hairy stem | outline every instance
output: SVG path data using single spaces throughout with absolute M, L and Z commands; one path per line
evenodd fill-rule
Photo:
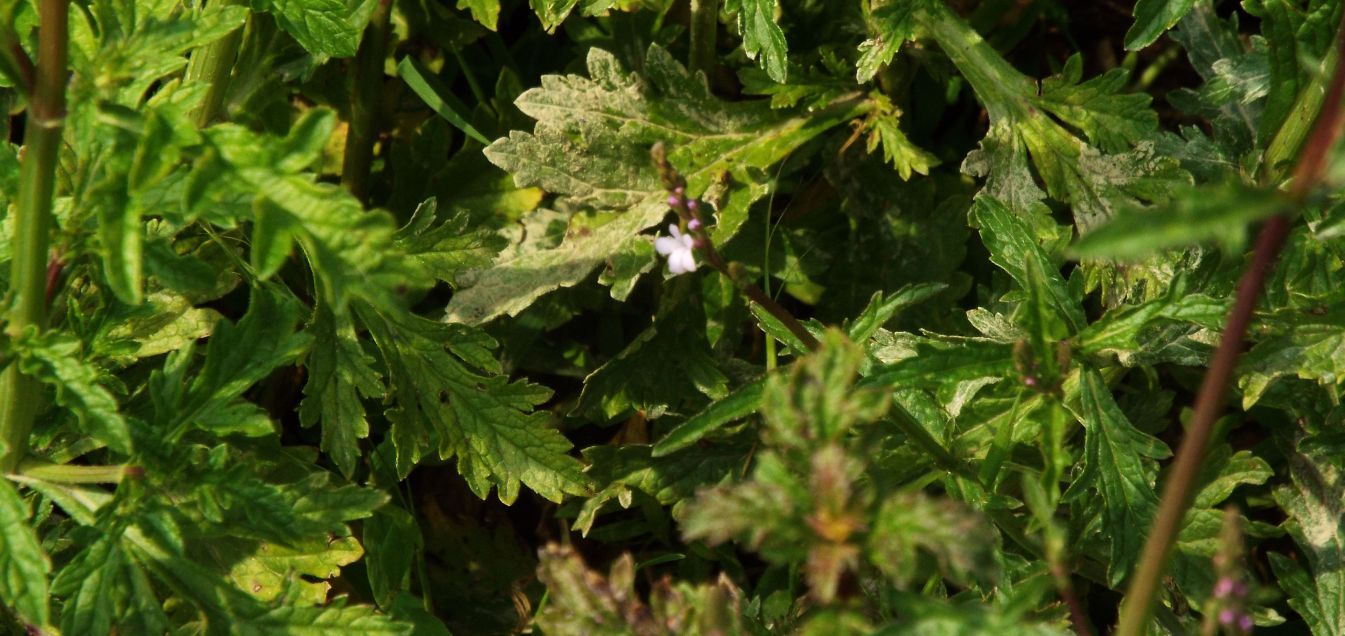
M 1196 398 L 1193 418 L 1178 451 L 1140 561 L 1121 609 L 1117 636 L 1139 636 L 1147 623 L 1177 535 L 1194 496 L 1197 476 L 1228 390 L 1257 301 L 1267 275 L 1282 247 L 1290 228 L 1290 219 L 1282 213 L 1268 220 L 1261 229 L 1254 247 L 1252 263 L 1241 277 L 1227 323 Z M 1301 148 L 1290 185 L 1290 196 L 1302 203 L 1325 170 L 1327 155 L 1340 133 L 1342 96 L 1345 92 L 1345 65 L 1335 64 L 1327 89 L 1317 102 L 1320 106 Z M 1345 20 L 1337 34 L 1335 58 L 1339 60 L 1345 47 Z M 1267 151 L 1267 165 L 1270 174 L 1275 173 L 1271 146 Z
M 185 75 L 186 81 L 202 81 L 208 84 L 205 95 L 193 114 L 198 127 L 205 127 L 219 119 L 223 113 L 225 100 L 229 87 L 233 68 L 243 36 L 243 29 L 240 28 L 206 46 L 193 51 Z M 217 0 L 223 4 L 238 4 L 241 0 Z
M 689 67 L 692 72 L 704 72 L 708 78 L 714 65 L 720 0 L 691 0 L 690 40 Z
M 389 39 L 393 0 L 380 0 L 372 15 L 354 60 L 354 74 L 351 84 L 351 114 L 343 161 L 342 184 L 360 201 L 367 204 L 374 144 L 378 135 L 380 105 L 383 99 L 383 70 Z
M 13 337 L 29 329 L 41 330 L 45 325 L 48 252 L 55 179 L 65 114 L 65 91 L 67 80 L 68 0 L 42 0 L 38 8 L 40 31 L 33 92 L 29 101 L 14 230 L 13 255 L 11 266 L 11 306 L 7 331 Z M 22 373 L 17 364 L 11 363 L 0 376 L 0 473 L 12 472 L 27 452 L 28 439 L 41 398 L 41 388 L 36 380 Z

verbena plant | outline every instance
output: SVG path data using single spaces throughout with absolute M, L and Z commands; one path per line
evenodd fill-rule
M 9 112 L 0 149 L 0 260 L 7 260 L 0 361 L 0 626 L 14 634 L 766 634 L 1345 633 L 1345 409 L 1345 203 L 1338 146 L 1345 86 L 1341 1 L 777 0 L 2 0 L 0 12 L 0 99 Z

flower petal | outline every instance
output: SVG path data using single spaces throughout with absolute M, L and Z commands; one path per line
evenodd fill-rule
M 658 237 L 655 242 L 655 248 L 658 253 L 662 255 L 667 256 L 675 252 L 685 248 L 681 241 L 674 237 Z
M 669 256 L 669 269 L 675 274 L 694 272 L 697 266 L 693 253 L 689 250 L 680 250 Z

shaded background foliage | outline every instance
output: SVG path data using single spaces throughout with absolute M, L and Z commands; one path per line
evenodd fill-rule
M 1246 260 L 1247 228 L 1280 212 L 1295 214 L 1286 250 L 1261 299 L 1229 407 L 1202 467 L 1150 628 L 1155 633 L 1244 633 L 1243 618 L 1272 633 L 1343 633 L 1341 434 L 1341 210 L 1336 166 L 1303 201 L 1279 193 L 1332 73 L 1341 3 L 1327 0 L 954 1 L 668 0 L 269 0 L 204 2 L 93 0 L 71 5 L 69 109 L 58 165 L 46 324 L 6 331 L 4 361 L 41 382 L 41 413 L 21 467 L 0 485 L 0 597 L 11 632 L 118 633 L 1048 633 L 1109 631 L 1136 564 L 1194 394 Z M 22 67 L 42 36 L 35 2 L 0 2 L 8 143 L 0 147 L 0 194 L 7 209 L 0 258 L 13 261 L 22 138 L 34 122 Z M 649 155 L 655 143 L 713 222 L 705 231 L 729 265 L 672 277 L 652 245 L 670 221 L 668 178 Z M 741 290 L 751 284 L 778 300 L 820 344 L 816 350 Z

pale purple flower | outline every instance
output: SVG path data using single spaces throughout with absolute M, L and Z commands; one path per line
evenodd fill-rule
M 672 274 L 676 275 L 695 271 L 697 266 L 693 251 L 695 243 L 693 237 L 688 234 L 682 234 L 676 224 L 669 224 L 669 230 L 670 236 L 658 237 L 655 242 L 655 248 L 658 253 L 667 257 L 669 268 Z
M 1239 617 L 1238 624 L 1243 632 L 1247 633 L 1251 632 L 1254 626 L 1253 618 L 1250 615 L 1244 614 Z

